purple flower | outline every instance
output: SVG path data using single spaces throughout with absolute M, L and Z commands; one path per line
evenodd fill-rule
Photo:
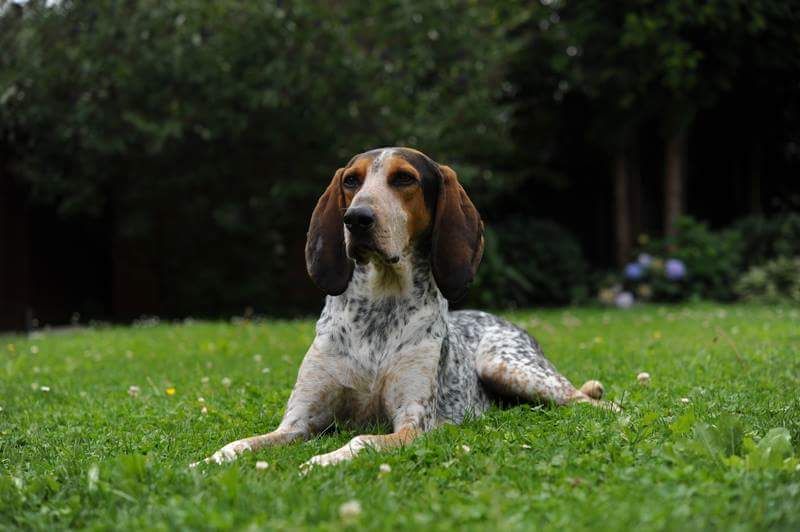
M 625 276 L 630 280 L 635 281 L 641 279 L 644 275 L 645 271 L 642 265 L 638 263 L 633 262 L 626 265 L 625 270 Z
M 637 259 L 638 264 L 645 268 L 648 268 L 651 264 L 653 260 L 652 256 L 646 253 L 640 253 Z
M 668 259 L 665 264 L 665 276 L 669 279 L 675 281 L 683 279 L 686 275 L 686 268 L 683 262 L 678 259 Z
M 615 305 L 619 308 L 623 309 L 627 309 L 631 307 L 634 303 L 634 297 L 632 293 L 625 291 L 618 294 L 615 299 Z

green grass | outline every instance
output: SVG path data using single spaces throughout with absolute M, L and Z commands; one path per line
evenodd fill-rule
M 267 431 L 278 424 L 303 353 L 313 337 L 313 322 L 197 323 L 83 330 L 0 339 L 0 528 L 50 529 L 72 527 L 139 529 L 212 528 L 356 528 L 495 529 L 798 529 L 800 525 L 800 470 L 779 432 L 764 438 L 770 429 L 784 426 L 797 450 L 800 439 L 800 309 L 701 305 L 684 307 L 647 307 L 630 311 L 587 309 L 520 312 L 508 316 L 534 333 L 555 365 L 578 385 L 588 378 L 602 379 L 609 397 L 624 404 L 621 416 L 582 405 L 555 409 L 522 405 L 434 431 L 406 448 L 380 454 L 368 450 L 351 463 L 298 476 L 298 465 L 313 455 L 337 448 L 357 433 L 347 427 L 308 442 L 260 451 L 233 464 L 190 470 L 186 466 L 234 439 Z M 339 506 L 352 499 L 361 501 L 361 515 L 342 519 Z M 652 374 L 649 386 L 638 385 L 635 375 L 642 370 Z M 256 470 L 255 460 L 269 461 L 269 469 Z M 139 397 L 128 396 L 130 385 L 140 386 Z M 379 476 L 382 462 L 391 465 L 391 473 Z

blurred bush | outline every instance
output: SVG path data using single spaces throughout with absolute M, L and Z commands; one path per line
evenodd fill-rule
M 791 302 L 800 304 L 800 255 L 794 258 L 782 257 L 767 262 L 759 266 L 754 266 L 741 276 L 735 286 L 735 290 L 738 295 L 746 300 L 768 303 Z
M 794 257 L 800 254 L 800 214 L 790 212 L 768 218 L 757 216 L 751 216 L 743 218 L 733 224 L 730 230 L 739 234 L 741 241 L 741 247 L 743 263 L 747 267 L 762 264 L 771 259 L 783 257 Z
M 483 261 L 470 294 L 470 303 L 497 308 L 522 307 L 538 304 L 567 304 L 585 301 L 588 295 L 587 278 L 587 267 L 579 243 L 566 229 L 551 221 L 525 219 L 516 217 L 491 226 L 487 226 Z
M 147 271 L 165 315 L 240 313 L 244 301 L 259 305 L 256 310 L 285 313 L 309 308 L 302 252 L 310 211 L 335 171 L 357 152 L 384 145 L 422 145 L 430 155 L 455 167 L 472 192 L 488 197 L 505 183 L 505 174 L 489 162 L 503 159 L 511 144 L 506 140 L 510 109 L 502 100 L 508 88 L 500 82 L 505 58 L 515 45 L 499 5 L 445 0 L 411 4 L 400 0 L 334 3 L 303 0 L 288 2 L 162 0 L 65 2 L 46 7 L 49 2 L 33 0 L 20 9 L 9 8 L 0 19 L 0 144 L 8 152 L 12 172 L 30 185 L 38 200 L 56 205 L 63 215 L 90 214 L 108 226 L 108 240 L 119 285 Z
M 742 260 L 741 237 L 736 231 L 725 231 L 717 232 L 711 231 L 705 223 L 699 222 L 690 217 L 683 217 L 676 223 L 676 235 L 663 241 L 665 248 L 671 256 L 680 260 L 686 265 L 687 273 L 686 289 L 689 297 L 704 298 L 726 301 L 734 299 L 733 285 L 740 271 Z
M 735 299 L 733 285 L 741 270 L 742 256 L 742 246 L 741 235 L 733 230 L 717 232 L 713 231 L 705 224 L 685 215 L 676 221 L 676 231 L 674 236 L 651 240 L 641 246 L 639 252 L 653 256 L 655 261 L 654 269 L 664 269 L 670 259 L 680 261 L 687 271 L 678 284 L 667 275 L 655 275 L 651 280 L 653 298 L 657 300 L 674 300 L 690 298 L 706 298 L 724 301 Z
M 680 2 L 480 2 L 469 0 L 318 2 L 307 0 L 280 2 L 165 0 L 29 1 L 22 6 L 0 0 L 0 170 L 22 180 L 39 200 L 67 215 L 93 216 L 103 240 L 94 249 L 111 250 L 112 292 L 153 290 L 161 315 L 232 314 L 252 304 L 257 312 L 309 311 L 319 302 L 303 268 L 303 246 L 310 210 L 335 170 L 357 152 L 385 145 L 413 145 L 454 167 L 487 218 L 499 221 L 488 231 L 486 257 L 471 296 L 477 304 L 499 306 L 576 302 L 587 296 L 587 269 L 576 239 L 555 224 L 513 217 L 548 207 L 550 216 L 585 217 L 584 224 L 606 225 L 613 204 L 588 211 L 610 185 L 604 163 L 639 136 L 660 144 L 658 129 L 671 130 L 737 87 L 735 102 L 775 104 L 750 112 L 759 117 L 779 116 L 752 128 L 759 158 L 770 160 L 771 150 L 795 153 L 785 141 L 796 128 L 796 18 L 790 5 L 773 0 L 701 5 L 689 10 Z M 650 244 L 654 256 L 680 259 L 688 272 L 679 282 L 657 278 L 650 289 L 656 298 L 711 297 L 724 300 L 734 297 L 731 287 L 742 268 L 798 249 L 800 216 L 780 223 L 751 218 L 724 235 L 685 219 L 675 239 Z M 547 182 L 551 193 L 532 198 L 523 192 Z M 585 241 L 610 228 L 582 232 Z
M 791 294 L 800 279 L 795 269 L 796 259 L 800 254 L 800 214 L 787 213 L 770 218 L 756 216 L 746 217 L 719 231 L 712 231 L 706 224 L 684 216 L 677 221 L 675 236 L 654 240 L 644 239 L 639 248 L 636 260 L 628 264 L 620 274 L 606 276 L 599 284 L 599 299 L 606 304 L 613 304 L 617 295 L 626 289 L 641 300 L 672 301 L 703 298 L 728 301 L 741 297 L 769 300 L 778 298 L 781 291 Z

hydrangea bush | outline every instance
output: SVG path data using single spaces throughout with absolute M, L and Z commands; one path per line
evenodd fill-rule
M 687 277 L 687 268 L 682 260 L 670 257 L 666 258 L 651 255 L 647 253 L 640 253 L 636 259 L 625 266 L 621 276 L 611 275 L 601 289 L 598 296 L 601 303 L 616 306 L 620 308 L 631 308 L 636 301 L 648 301 L 653 299 L 664 300 L 673 300 L 681 297 Z
M 652 240 L 645 235 L 639 236 L 636 258 L 626 265 L 621 272 L 611 274 L 601 283 L 598 298 L 604 304 L 627 308 L 637 301 L 675 301 L 689 299 L 711 299 L 721 301 L 731 301 L 737 298 L 790 301 L 800 300 L 793 288 L 800 283 L 796 268 L 800 255 L 800 215 L 789 213 L 769 219 L 754 217 L 743 219 L 729 228 L 713 231 L 705 224 L 686 216 L 677 221 L 675 236 Z

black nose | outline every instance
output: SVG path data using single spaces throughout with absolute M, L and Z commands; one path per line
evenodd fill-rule
M 350 207 L 345 213 L 343 219 L 345 224 L 350 231 L 354 233 L 364 233 L 373 227 L 375 223 L 375 217 L 373 212 L 369 207 L 363 206 L 356 207 Z

